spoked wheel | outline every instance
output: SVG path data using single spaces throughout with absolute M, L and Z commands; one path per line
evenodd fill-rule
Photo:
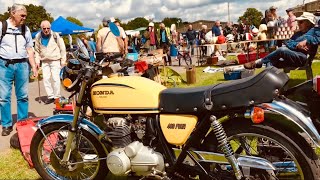
M 31 157 L 35 168 L 39 174 L 44 179 L 102 179 L 107 176 L 108 170 L 106 163 L 106 159 L 100 159 L 106 157 L 106 154 L 102 146 L 95 137 L 85 130 L 81 130 L 76 136 L 74 143 L 75 148 L 71 151 L 69 160 L 66 164 L 60 163 L 65 151 L 68 132 L 69 124 L 63 123 L 53 123 L 55 124 L 50 124 L 42 128 L 42 130 L 45 135 L 45 138 L 39 129 L 34 136 L 31 143 Z
M 276 170 L 272 172 L 253 168 L 250 169 L 246 168 L 244 175 L 250 179 L 273 180 L 290 180 L 314 180 L 318 179 L 320 174 L 319 159 L 315 153 L 301 137 L 288 133 L 284 134 L 285 131 L 280 129 L 276 129 L 269 126 L 248 124 L 246 125 L 236 125 L 230 126 L 230 123 L 229 126 L 224 126 L 228 139 L 235 154 L 240 155 L 253 156 L 263 158 L 272 163 Z M 208 169 L 213 174 L 220 172 L 219 174 L 226 174 L 230 173 L 229 176 L 233 174 L 229 166 L 222 168 L 217 165 L 214 173 Z M 208 145 L 209 141 L 208 140 L 204 146 L 208 150 L 218 146 L 216 145 Z M 207 167 L 212 166 L 210 163 Z

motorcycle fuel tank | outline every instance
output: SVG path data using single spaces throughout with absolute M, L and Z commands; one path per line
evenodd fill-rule
M 149 79 L 137 76 L 124 76 L 122 77 L 116 77 L 112 78 L 102 79 L 94 83 L 91 88 L 91 97 L 93 106 L 95 112 L 99 113 L 108 114 L 138 114 L 155 113 L 159 113 L 159 94 L 162 90 L 166 89 L 166 87 L 156 82 Z

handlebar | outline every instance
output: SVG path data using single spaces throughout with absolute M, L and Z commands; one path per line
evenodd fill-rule
M 97 52 L 95 53 L 97 61 L 102 61 L 106 62 L 106 61 L 108 62 L 117 58 L 122 57 L 122 54 L 118 52 L 113 52 L 105 53 L 101 52 Z

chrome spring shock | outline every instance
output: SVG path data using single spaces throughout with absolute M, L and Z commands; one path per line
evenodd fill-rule
M 236 179 L 240 180 L 243 176 L 238 164 L 238 162 L 234 155 L 234 153 L 230 144 L 227 139 L 226 133 L 225 132 L 221 124 L 216 118 L 215 116 L 211 115 L 210 117 L 211 123 L 211 127 L 213 131 L 214 132 L 220 146 L 226 158 L 231 165 L 234 171 L 234 173 L 236 177 Z

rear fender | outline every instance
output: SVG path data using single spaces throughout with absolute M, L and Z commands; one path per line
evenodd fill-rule
M 57 114 L 59 115 L 54 115 L 46 118 L 39 121 L 36 126 L 41 129 L 42 126 L 45 126 L 49 124 L 56 123 L 67 123 L 71 124 L 73 120 L 74 116 L 69 114 Z M 81 119 L 79 126 L 83 129 L 87 131 L 95 137 L 100 140 L 104 135 L 104 132 L 96 125 L 90 121 L 86 119 L 82 118 L 84 119 Z
M 264 109 L 265 111 L 265 119 L 268 121 L 273 121 L 277 124 L 281 124 L 283 126 L 287 129 L 298 133 L 308 141 L 306 142 L 310 142 L 310 139 L 316 146 L 320 147 L 320 136 L 317 130 L 312 122 L 312 120 L 310 117 L 310 113 L 296 103 L 288 99 L 283 99 L 279 100 L 274 100 L 273 102 L 269 103 L 263 103 L 260 107 Z

